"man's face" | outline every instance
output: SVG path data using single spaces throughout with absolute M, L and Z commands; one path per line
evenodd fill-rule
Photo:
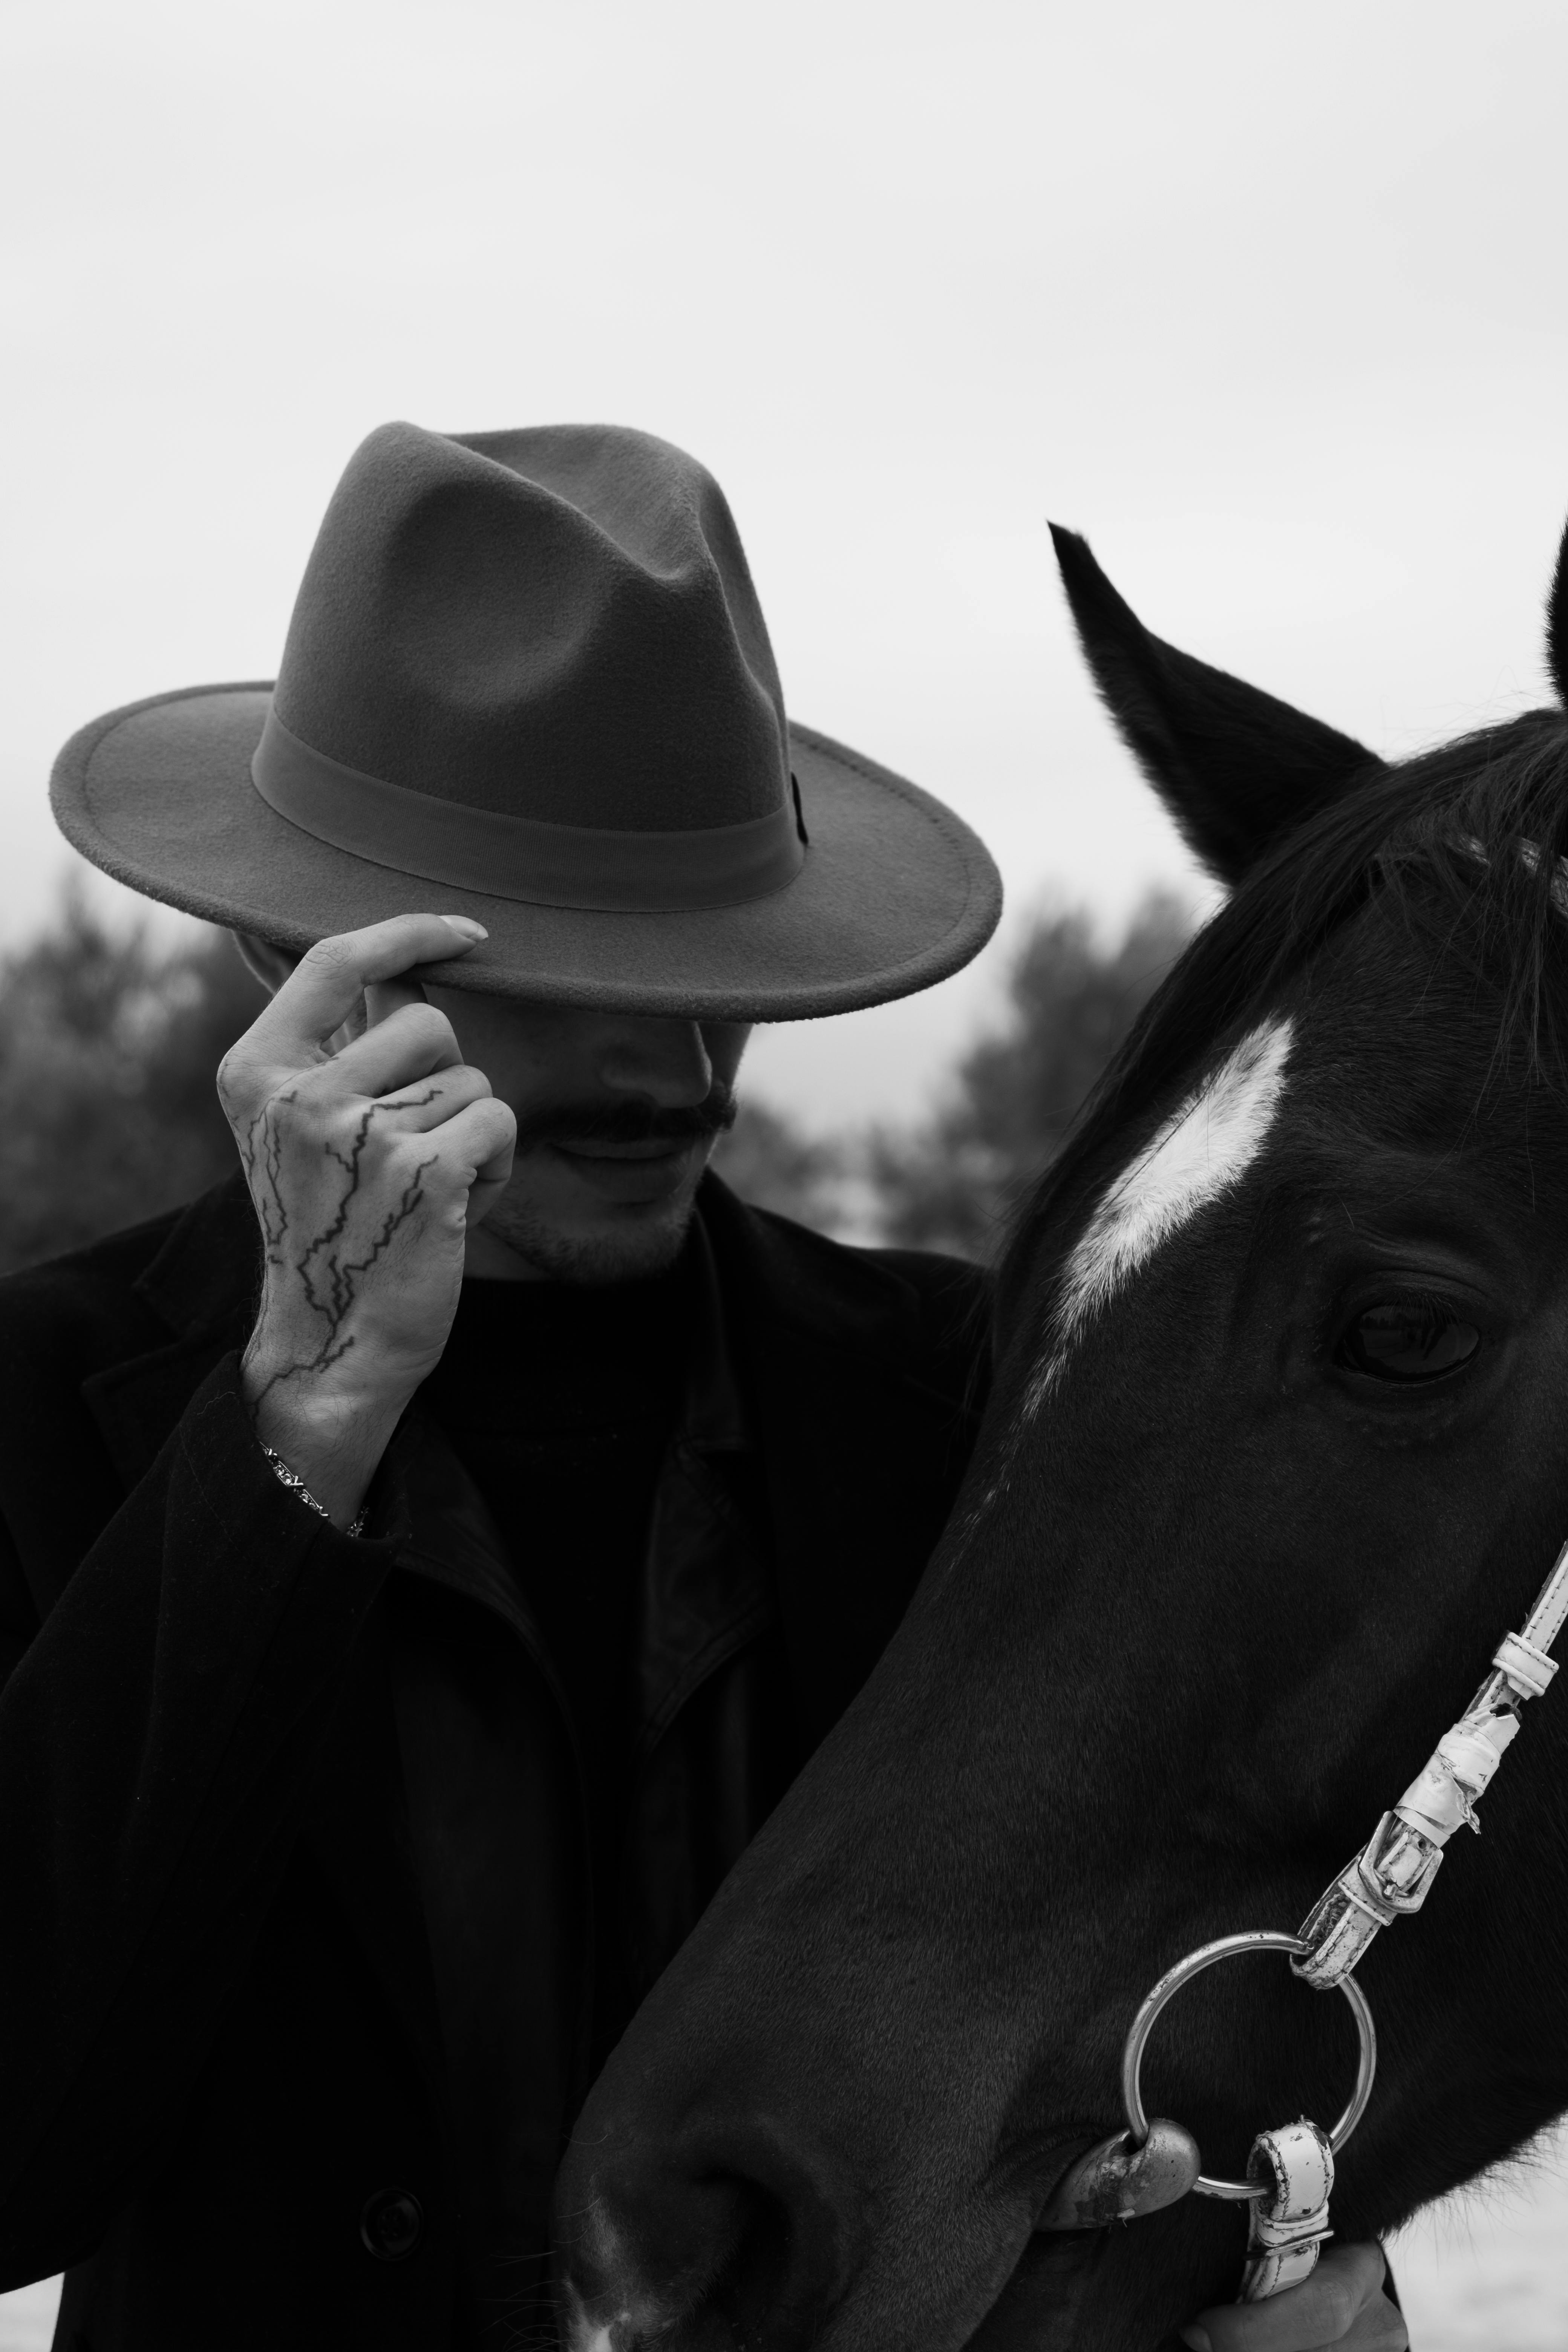
M 716 1137 L 733 1120 L 733 1083 L 750 1031 L 748 1025 L 552 1008 L 432 985 L 425 994 L 450 1021 L 466 1061 L 484 1074 L 492 1090 L 517 1116 L 518 1141 L 511 1179 L 482 1223 L 468 1234 L 468 1271 L 494 1278 L 553 1278 L 604 1284 L 658 1273 L 675 1261 L 689 1222 L 697 1186 Z

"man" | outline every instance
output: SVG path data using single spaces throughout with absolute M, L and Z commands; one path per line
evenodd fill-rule
M 607 2049 L 776 1795 L 870 1670 L 934 1541 L 962 1472 L 984 1382 L 978 1277 L 942 1259 L 848 1252 L 740 1206 L 702 1169 L 728 1117 L 748 1024 L 883 1002 L 955 971 L 990 935 L 999 890 L 982 845 L 927 795 L 786 719 L 762 617 L 723 498 L 694 463 L 646 436 L 587 427 L 450 438 L 394 425 L 365 443 L 340 485 L 304 577 L 278 684 L 159 697 L 84 730 L 56 769 L 56 812 L 79 849 L 136 887 L 229 925 L 276 995 L 219 1073 L 244 1173 L 190 1210 L 9 1284 L 1 1312 L 0 1617 L 16 1663 L 0 1699 L 0 2002 L 6 2089 L 0 2254 L 11 2280 L 69 2265 L 58 2341 L 79 2352 L 361 2345 L 422 2352 L 539 2340 L 548 2189 L 565 2130 Z

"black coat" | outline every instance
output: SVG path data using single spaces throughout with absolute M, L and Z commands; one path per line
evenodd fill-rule
M 454 2139 L 451 1971 L 494 1978 L 506 2047 L 465 2054 L 514 2082 L 504 2145 L 481 2155 L 530 2233 L 581 2095 L 586 1923 L 581 1797 L 549 1669 L 479 1499 L 439 1433 L 410 1413 L 384 1466 L 372 1540 L 352 1541 L 310 1513 L 270 1475 L 254 1439 L 237 1379 L 258 1270 L 248 1201 L 230 1183 L 184 1211 L 0 1285 L 0 2287 L 69 2269 L 57 2343 L 66 2352 L 444 2352 L 475 2337 L 459 2284 L 459 2208 L 477 2169 Z M 644 1984 L 665 1960 L 779 1790 L 779 1742 L 762 1754 L 760 1726 L 788 1717 L 793 1769 L 854 1696 L 896 1623 L 950 1508 L 981 1404 L 984 1333 L 981 1277 L 949 1259 L 847 1249 L 740 1203 L 711 1178 L 700 1194 L 722 1371 L 690 1406 L 658 1489 L 651 1549 L 669 1563 L 656 1644 L 643 1663 L 639 1866 L 624 1922 Z M 750 1521 L 731 1473 L 757 1480 Z

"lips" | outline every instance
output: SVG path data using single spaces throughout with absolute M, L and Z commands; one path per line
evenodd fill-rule
M 605 1200 L 623 1204 L 652 1203 L 667 1199 L 679 1190 L 690 1171 L 693 1153 L 699 1147 L 691 1140 L 657 1139 L 635 1143 L 552 1141 L 547 1147 L 577 1180 Z

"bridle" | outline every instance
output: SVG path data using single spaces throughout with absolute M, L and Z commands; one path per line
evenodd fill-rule
M 1239 2301 L 1262 2301 L 1308 2279 L 1327 2238 L 1335 2156 L 1359 2123 L 1370 2101 L 1377 2063 L 1376 2025 L 1353 1971 L 1382 1927 L 1420 1909 L 1436 1874 L 1447 1840 L 1462 1824 L 1479 1832 L 1474 1810 L 1520 1727 L 1520 1706 L 1544 1694 L 1559 1668 L 1549 1651 L 1568 1618 L 1568 1549 L 1565 1542 L 1520 1633 L 1507 1633 L 1492 1656 L 1492 1672 L 1393 1810 L 1384 1814 L 1366 1843 L 1320 1897 L 1295 1936 L 1260 1929 L 1223 1937 L 1190 1951 L 1154 1983 L 1132 2019 L 1123 2048 L 1120 2082 L 1126 2127 L 1081 2154 L 1060 2179 L 1035 2227 L 1049 2231 L 1095 2229 L 1139 2218 L 1193 2193 L 1251 2205 L 1247 2254 Z M 1316 1990 L 1340 1990 L 1352 2010 L 1358 2034 L 1358 2063 L 1351 2099 L 1330 2132 L 1306 2118 L 1257 2136 L 1243 2180 L 1205 2175 L 1196 2141 L 1178 2122 L 1146 2116 L 1141 2091 L 1142 2058 L 1154 2023 L 1173 1995 L 1205 1969 L 1237 1955 L 1269 1951 L 1287 1954 L 1293 1972 Z M 1568 918 L 1568 856 L 1558 856 L 1549 892 L 1556 912 Z M 1493 861 L 1480 838 L 1464 835 L 1452 845 L 1484 867 Z M 1539 844 L 1521 838 L 1518 854 L 1532 873 L 1542 860 Z
M 1310 2277 L 1327 2237 L 1335 2156 L 1360 2120 L 1371 2096 L 1376 2068 L 1376 2035 L 1371 2011 L 1352 1972 L 1381 1928 L 1420 1908 L 1440 1867 L 1447 1841 L 1462 1824 L 1478 1830 L 1474 1810 L 1520 1727 L 1519 1707 L 1545 1692 L 1558 1668 L 1549 1653 L 1568 1615 L 1568 1544 L 1564 1546 L 1521 1633 L 1507 1634 L 1492 1656 L 1492 1672 L 1394 1808 L 1383 1815 L 1369 1841 L 1322 1895 L 1294 1937 L 1263 1929 L 1227 1936 L 1190 1951 L 1153 1985 L 1131 2021 L 1123 2050 L 1121 2087 L 1127 2127 L 1082 2154 L 1059 2181 L 1037 2228 L 1050 2231 L 1082 2230 L 1135 2219 L 1192 2193 L 1251 2203 L 1247 2253 L 1239 2300 L 1260 2301 Z M 1243 2180 L 1206 2177 L 1196 2143 L 1178 2123 L 1145 2115 L 1141 2090 L 1141 2060 L 1154 2022 L 1173 1994 L 1205 1969 L 1240 1953 L 1286 1953 L 1294 1973 L 1317 1990 L 1339 1990 L 1352 2008 L 1358 2032 L 1358 2065 L 1351 2100 L 1329 2133 L 1306 2118 L 1257 2136 Z

